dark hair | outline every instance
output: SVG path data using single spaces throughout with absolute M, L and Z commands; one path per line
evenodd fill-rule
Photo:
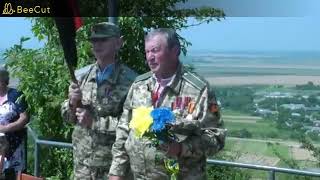
M 181 47 L 180 42 L 178 37 L 180 36 L 172 29 L 170 28 L 159 28 L 151 31 L 145 36 L 145 41 L 147 41 L 151 38 L 155 36 L 160 34 L 164 36 L 166 39 L 168 48 L 171 49 L 174 47 L 177 47 L 178 49 L 178 56 L 180 55 L 181 51 Z
M 9 84 L 9 71 L 5 68 L 7 67 L 0 66 L 0 74 L 1 80 L 5 80 L 4 81 L 8 86 Z

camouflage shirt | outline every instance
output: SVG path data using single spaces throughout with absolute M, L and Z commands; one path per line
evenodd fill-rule
M 178 179 L 206 179 L 206 157 L 212 155 L 224 147 L 225 135 L 225 130 L 221 128 L 223 124 L 217 104 L 214 93 L 210 91 L 208 83 L 197 75 L 189 71 L 180 64 L 170 86 L 165 87 L 156 107 L 164 106 L 165 107 L 178 108 L 179 112 L 176 116 L 177 125 L 175 130 L 176 134 L 179 138 L 178 142 L 182 144 L 182 151 L 177 159 L 180 167 Z M 164 166 L 163 160 L 167 157 L 166 153 L 152 146 L 150 140 L 146 138 L 140 138 L 135 137 L 133 130 L 129 128 L 129 123 L 132 117 L 132 110 L 141 106 L 152 106 L 152 96 L 156 81 L 150 72 L 137 77 L 130 89 L 124 105 L 124 110 L 116 132 L 116 140 L 112 149 L 113 159 L 109 174 L 110 175 L 124 176 L 129 165 L 136 179 L 169 179 L 170 177 Z M 182 99 L 188 99 L 188 108 L 178 103 Z
M 81 78 L 79 82 L 82 93 L 82 103 L 92 114 L 94 118 L 91 129 L 81 127 L 80 125 L 75 124 L 72 136 L 72 140 L 74 152 L 74 159 L 75 163 L 79 163 L 88 166 L 110 166 L 112 156 L 111 155 L 111 147 L 115 139 L 115 129 L 118 123 L 119 118 L 121 115 L 123 107 L 122 107 L 129 89 L 135 78 L 137 76 L 135 72 L 128 68 L 127 66 L 116 63 L 112 73 L 109 78 L 102 82 L 102 84 L 98 86 L 96 80 L 96 74 L 99 67 L 95 64 L 91 65 L 89 69 Z M 62 106 L 62 115 L 65 120 L 71 122 L 76 122 L 75 116 L 70 112 L 68 100 L 66 100 Z

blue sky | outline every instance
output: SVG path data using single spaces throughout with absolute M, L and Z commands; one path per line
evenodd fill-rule
M 271 51 L 275 50 L 280 51 L 320 51 L 320 24 L 316 18 L 317 17 L 225 17 L 227 18 L 219 22 L 215 21 L 208 24 L 204 24 L 186 29 L 181 31 L 180 34 L 191 42 L 193 46 L 189 47 L 189 50 L 201 50 L 246 51 L 250 50 L 259 51 Z M 0 28 L 0 49 L 4 49 L 12 46 L 13 44 L 18 43 L 21 36 L 25 36 L 32 37 L 31 26 L 31 22 L 23 18 L 8 18 L 0 17 L 0 27 L 6 27 L 4 28 Z M 40 47 L 44 44 L 40 42 L 35 38 L 32 38 L 32 40 L 28 41 L 25 45 L 30 48 L 36 48 Z M 189 23 L 193 23 L 195 19 L 190 19 Z
M 40 42 L 35 38 L 32 36 L 31 25 L 32 25 L 30 21 L 23 17 L 10 17 L 8 18 L 4 17 L 0 17 L 0 40 L 1 38 L 0 45 L 0 50 L 8 48 L 14 45 L 14 44 L 18 44 L 20 40 L 20 37 L 24 36 L 29 37 L 33 37 L 30 41 L 25 42 L 25 47 L 32 48 L 38 48 L 40 47 L 44 44 Z
M 320 51 L 319 42 L 320 44 L 320 24 L 315 17 L 228 17 L 221 21 L 215 21 L 211 23 L 198 26 L 191 27 L 181 32 L 182 36 L 187 38 L 193 45 L 189 49 L 195 50 L 199 49 L 210 50 L 234 50 L 245 51 L 249 50 L 262 51 L 278 51 Z M 194 19 L 188 22 L 193 23 Z

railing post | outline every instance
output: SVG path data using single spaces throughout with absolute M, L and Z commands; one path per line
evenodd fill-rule
M 37 140 L 35 140 L 34 153 L 34 158 L 35 156 L 34 163 L 35 163 L 34 166 L 34 174 L 35 176 L 39 176 L 40 172 L 39 171 L 39 161 L 40 163 L 39 158 L 39 153 L 40 149 L 38 148 L 40 148 L 38 144 Z
M 28 161 L 27 157 L 28 153 L 28 129 L 26 128 L 23 129 L 24 133 L 24 138 L 23 142 L 24 148 L 24 167 L 25 165 L 23 172 L 27 172 L 28 166 Z
M 275 171 L 274 170 L 271 170 L 269 171 L 269 175 L 268 178 L 269 176 L 268 180 L 275 180 Z

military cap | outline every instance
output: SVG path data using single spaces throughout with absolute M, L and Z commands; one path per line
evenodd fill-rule
M 104 38 L 115 37 L 119 37 L 120 35 L 120 30 L 118 26 L 112 23 L 108 22 L 102 22 L 97 24 L 92 27 L 91 32 L 90 40 L 95 39 Z

